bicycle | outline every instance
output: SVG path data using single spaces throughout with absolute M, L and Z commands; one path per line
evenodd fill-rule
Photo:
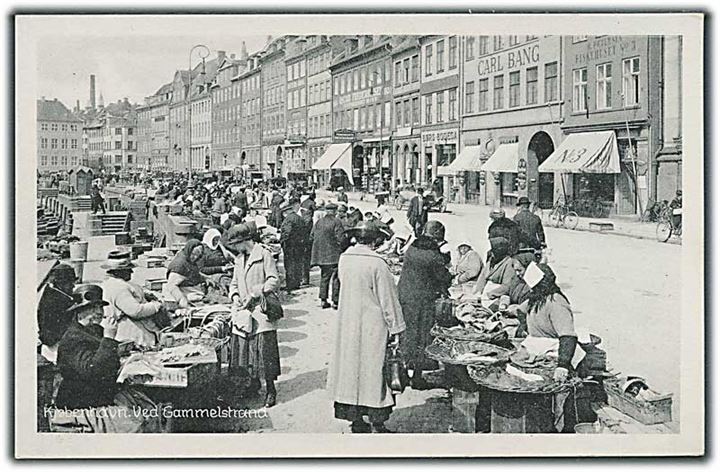
M 673 234 L 681 238 L 682 234 L 682 220 L 676 225 L 673 218 L 672 209 L 666 207 L 659 215 L 658 220 L 658 224 L 656 228 L 656 237 L 659 242 L 667 242 Z
M 570 205 L 567 204 L 558 200 L 548 215 L 548 221 L 556 227 L 562 226 L 568 229 L 574 229 L 577 227 L 579 220 L 578 214 L 571 209 Z

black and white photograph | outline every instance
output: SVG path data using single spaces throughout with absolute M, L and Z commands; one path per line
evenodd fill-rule
M 17 455 L 24 457 L 247 457 L 587 455 L 703 455 L 704 447 L 703 249 L 703 14 L 519 14 L 495 15 L 130 15 L 49 14 L 15 16 L 16 104 L 16 392 Z

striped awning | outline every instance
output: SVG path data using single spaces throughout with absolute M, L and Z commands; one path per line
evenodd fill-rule
M 604 174 L 621 173 L 620 162 L 615 132 L 611 131 L 591 132 L 577 133 L 569 135 L 538 169 L 541 172 L 588 173 Z

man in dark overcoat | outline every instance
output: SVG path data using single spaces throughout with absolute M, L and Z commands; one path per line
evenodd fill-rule
M 428 219 L 428 208 L 426 199 L 423 195 L 423 188 L 418 186 L 417 193 L 411 200 L 406 214 L 409 224 L 414 230 L 416 236 L 420 236 Z
M 319 297 L 322 309 L 328 308 L 331 306 L 328 300 L 330 286 L 332 281 L 332 307 L 337 308 L 339 301 L 340 283 L 337 274 L 339 257 L 345 244 L 345 228 L 342 222 L 335 216 L 337 207 L 334 203 L 330 203 L 325 206 L 326 214 L 315 223 L 312 232 L 312 246 L 311 265 L 321 267 L 321 277 Z
M 298 198 L 291 198 L 288 203 L 282 208 L 283 220 L 280 229 L 280 241 L 283 252 L 283 259 L 286 275 L 286 290 L 291 291 L 300 287 L 302 276 L 302 268 L 304 249 L 304 242 L 306 237 L 306 223 L 300 215 L 300 203 Z

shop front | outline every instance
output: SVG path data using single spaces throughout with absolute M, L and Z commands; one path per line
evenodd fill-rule
M 387 189 L 392 183 L 392 144 L 390 136 L 385 136 L 381 138 L 367 138 L 362 141 L 362 152 L 363 156 L 360 177 L 360 186 L 368 192 L 375 192 L 383 181 Z
M 420 179 L 418 183 L 431 188 L 437 196 L 444 195 L 446 199 L 450 199 L 451 184 L 449 175 L 440 175 L 437 169 L 449 166 L 454 161 L 457 155 L 459 140 L 459 131 L 457 127 L 452 128 L 436 129 L 429 131 L 425 131 L 421 133 L 421 152 L 419 157 Z
M 421 143 L 420 136 L 415 127 L 398 127 L 393 136 L 392 173 L 394 188 L 401 186 L 413 186 L 420 182 L 420 155 Z

